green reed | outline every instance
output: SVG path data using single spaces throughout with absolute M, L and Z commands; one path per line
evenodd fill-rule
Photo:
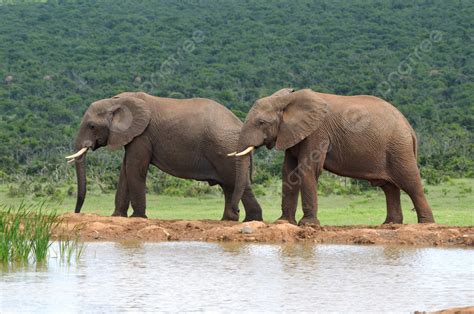
M 40 263 L 46 260 L 51 242 L 52 229 L 58 224 L 56 212 L 52 211 L 48 212 L 43 203 L 34 205 L 22 203 L 18 207 L 8 206 L 4 206 L 0 211 L 0 263 L 6 264 L 9 263 L 28 263 L 32 261 Z
M 76 262 L 78 262 L 83 254 L 85 249 L 85 244 L 79 240 L 78 229 L 75 227 L 72 231 L 71 235 L 69 235 L 63 238 L 58 240 L 58 254 L 60 261 L 70 264 L 73 257 L 74 257 Z

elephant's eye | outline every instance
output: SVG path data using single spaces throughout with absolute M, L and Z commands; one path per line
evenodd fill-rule
M 262 126 L 266 124 L 266 121 L 262 120 L 259 120 L 258 123 L 261 127 Z
M 89 125 L 87 125 L 89 129 L 94 130 L 95 127 L 94 124 L 90 123 L 87 124 Z

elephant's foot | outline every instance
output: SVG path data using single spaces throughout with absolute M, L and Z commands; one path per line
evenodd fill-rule
M 221 220 L 224 221 L 238 221 L 239 219 L 239 213 L 234 211 L 225 211 Z
M 435 221 L 432 215 L 431 213 L 431 215 L 418 217 L 418 223 L 435 223 Z
M 114 211 L 111 216 L 116 217 L 127 217 L 127 213 L 120 212 L 118 211 Z
M 274 222 L 276 223 L 289 223 L 295 225 L 297 225 L 296 219 L 294 218 L 290 218 L 283 215 Z
M 403 217 L 387 217 L 385 221 L 384 220 L 383 224 L 403 224 Z
M 134 218 L 148 218 L 146 214 L 144 213 L 139 213 L 135 212 L 129 217 Z
M 254 221 L 263 221 L 262 212 L 256 213 L 251 212 L 253 213 L 246 213 L 245 220 L 244 218 L 243 222 Z
M 299 226 L 312 225 L 320 225 L 320 221 L 315 217 L 303 217 L 299 222 L 298 224 Z

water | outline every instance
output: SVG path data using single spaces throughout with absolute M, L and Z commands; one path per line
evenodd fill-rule
M 311 311 L 397 311 L 432 310 L 474 304 L 474 249 L 457 249 L 332 245 L 271 245 L 228 243 L 167 242 L 163 243 L 89 243 L 81 261 L 68 266 L 52 258 L 44 268 L 0 272 L 0 312 L 34 311 L 49 312 L 83 312 L 150 311 Z

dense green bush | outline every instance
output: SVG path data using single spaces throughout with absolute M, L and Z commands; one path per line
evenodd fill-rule
M 196 197 L 200 197 L 206 195 L 211 195 L 220 194 L 221 190 L 216 187 L 212 187 L 206 182 L 200 182 L 192 180 L 181 179 L 170 176 L 162 172 L 152 168 L 148 177 L 147 184 L 150 191 L 154 193 L 175 196 Z
M 224 104 L 242 120 L 254 100 L 286 86 L 348 95 L 369 94 L 381 96 L 396 105 L 407 117 L 417 131 L 419 140 L 419 162 L 430 182 L 435 183 L 443 176 L 473 176 L 474 86 L 472 82 L 474 63 L 470 20 L 474 13 L 474 1 L 408 1 L 349 1 L 309 0 L 293 1 L 234 0 L 200 1 L 105 0 L 101 1 L 48 1 L 44 3 L 8 1 L 19 5 L 0 5 L 0 182 L 19 182 L 26 177 L 33 177 L 42 184 L 48 181 L 74 183 L 74 174 L 62 157 L 69 152 L 81 117 L 91 102 L 127 90 L 142 90 L 158 95 L 180 98 L 197 96 L 212 98 Z M 102 152 L 88 153 L 88 177 L 91 189 L 97 187 L 106 192 L 116 189 L 121 153 Z M 280 175 L 283 154 L 262 149 L 255 156 L 255 183 L 262 184 Z M 207 186 L 181 180 L 153 181 L 153 190 L 161 193 L 208 194 Z M 368 187 L 351 181 L 348 186 L 356 192 Z M 340 186 L 321 186 L 329 193 L 338 193 Z M 12 186 L 11 194 L 24 193 Z

